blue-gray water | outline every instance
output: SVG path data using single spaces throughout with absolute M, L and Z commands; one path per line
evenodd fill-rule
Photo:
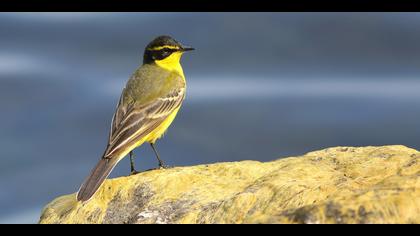
M 312 150 L 339 145 L 354 146 L 400 144 L 420 149 L 420 14 L 410 13 L 127 13 L 0 13 L 0 155 L 0 223 L 33 223 L 37 221 L 42 207 L 57 196 L 75 192 L 103 152 L 114 108 L 125 81 L 140 63 L 144 46 L 157 35 L 170 34 L 185 44 L 195 46 L 197 50 L 184 56 L 183 63 L 188 82 L 187 98 L 181 111 L 165 137 L 157 145 L 164 160 L 170 165 L 181 166 L 224 161 L 251 160 L 267 161 L 286 156 L 302 154 Z M 137 165 L 142 170 L 155 167 L 157 163 L 150 148 L 146 145 L 136 151 Z M 129 160 L 123 160 L 111 176 L 127 175 L 129 171 Z

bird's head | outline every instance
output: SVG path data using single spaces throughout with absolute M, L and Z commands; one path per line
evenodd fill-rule
M 144 59 L 143 63 L 146 64 L 155 62 L 159 64 L 160 63 L 179 63 L 181 57 L 184 52 L 193 50 L 195 49 L 191 47 L 185 46 L 178 42 L 170 36 L 159 36 L 152 41 L 146 46 L 144 54 Z

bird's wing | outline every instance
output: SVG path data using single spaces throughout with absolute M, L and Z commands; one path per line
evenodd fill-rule
M 112 121 L 112 125 L 108 145 L 103 158 L 110 158 L 113 154 L 130 147 L 143 138 L 155 129 L 174 111 L 180 106 L 185 96 L 185 88 L 177 88 L 168 93 L 167 94 L 143 105 L 127 104 L 123 101 L 123 94 L 121 97 Z

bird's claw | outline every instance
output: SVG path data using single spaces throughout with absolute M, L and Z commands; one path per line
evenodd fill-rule
M 167 165 L 159 165 L 158 169 L 168 169 L 173 168 Z

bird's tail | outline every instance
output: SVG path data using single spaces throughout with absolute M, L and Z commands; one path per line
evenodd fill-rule
M 118 162 L 120 158 L 115 158 L 106 159 L 102 158 L 84 182 L 80 188 L 77 195 L 77 200 L 80 201 L 84 202 L 90 200 L 92 197 L 103 183 L 104 181 L 109 175 Z

